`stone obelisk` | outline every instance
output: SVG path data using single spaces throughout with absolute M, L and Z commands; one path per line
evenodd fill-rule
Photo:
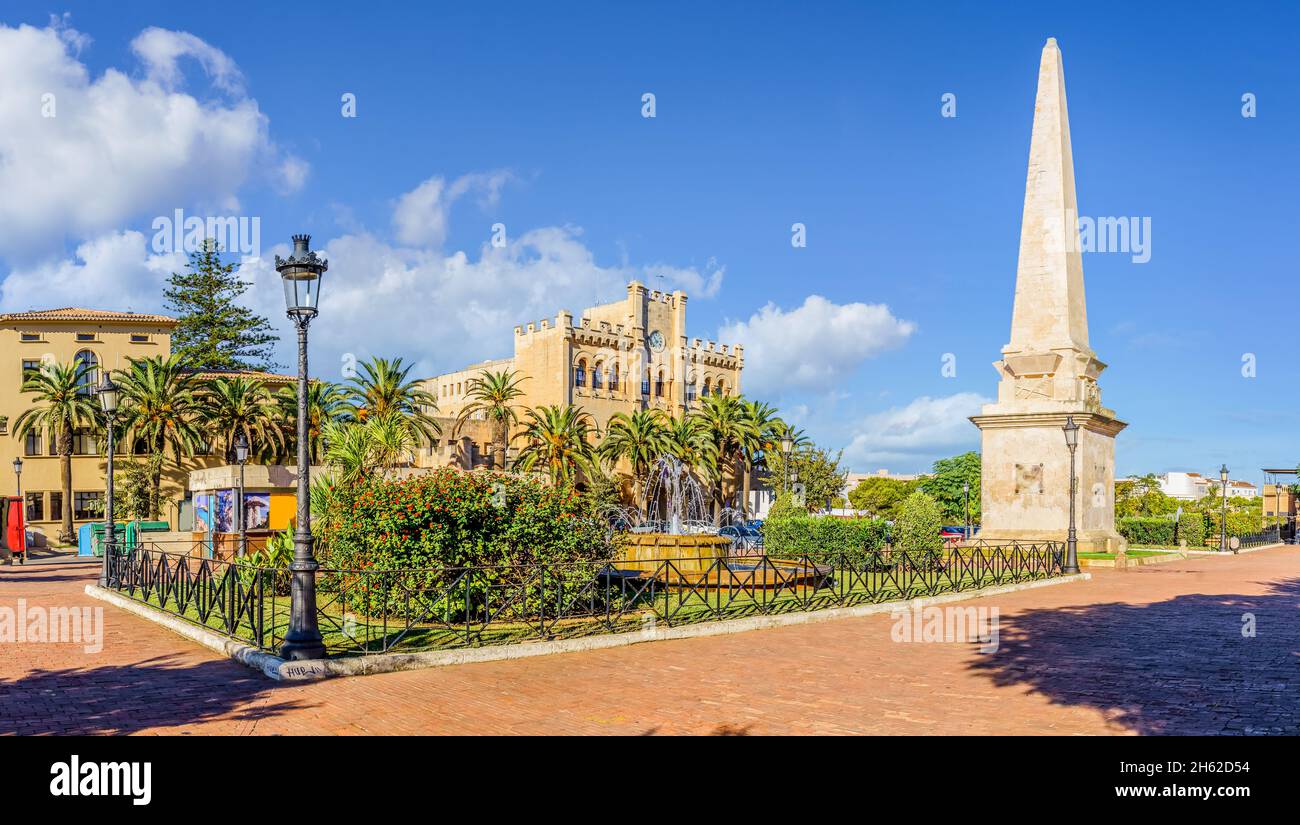
M 1106 365 L 1097 359 L 1089 343 L 1074 175 L 1061 53 L 1053 37 L 1042 50 L 1025 194 L 1010 339 L 994 366 L 1000 377 L 997 400 L 970 419 L 982 432 L 982 526 L 978 537 L 989 540 L 1065 540 L 1069 521 L 1070 455 L 1062 428 L 1070 415 L 1080 427 L 1076 457 L 1076 524 L 1080 550 L 1118 550 L 1125 544 L 1114 528 L 1114 447 L 1116 435 L 1127 425 L 1102 405 L 1098 379 Z

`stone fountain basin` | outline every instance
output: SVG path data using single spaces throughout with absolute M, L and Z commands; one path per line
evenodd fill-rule
M 767 587 L 811 584 L 814 579 L 829 572 L 814 565 L 792 560 L 767 559 L 767 565 L 760 565 L 761 559 L 738 557 L 732 553 L 732 541 L 727 537 L 709 534 L 685 535 L 658 533 L 630 533 L 624 535 L 618 564 L 619 570 L 650 573 L 670 584 L 712 587 Z M 718 561 L 723 561 L 727 570 L 720 569 Z M 665 570 L 664 561 L 672 561 L 671 566 Z

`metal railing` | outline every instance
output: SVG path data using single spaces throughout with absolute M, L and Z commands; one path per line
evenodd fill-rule
M 1276 525 L 1257 532 L 1236 537 L 1238 540 L 1240 548 L 1250 548 L 1272 544 L 1281 543 L 1282 540 L 1280 528 Z
M 376 570 L 322 568 L 317 575 L 317 620 L 331 655 L 451 649 L 626 632 L 736 618 L 887 602 L 1060 576 L 1065 546 L 1060 542 L 1019 542 L 919 553 L 882 549 L 785 559 L 748 555 L 650 560 Z M 111 586 L 130 597 L 264 650 L 277 649 L 289 624 L 288 571 L 140 547 L 111 560 Z

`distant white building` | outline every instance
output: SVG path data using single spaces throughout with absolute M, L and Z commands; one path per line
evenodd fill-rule
M 1183 500 L 1200 500 L 1212 491 L 1217 493 L 1221 487 L 1218 477 L 1209 477 L 1193 472 L 1171 472 L 1160 476 L 1160 490 L 1172 498 Z M 1228 497 L 1238 497 L 1253 498 L 1259 495 L 1257 485 L 1243 480 L 1228 479 Z

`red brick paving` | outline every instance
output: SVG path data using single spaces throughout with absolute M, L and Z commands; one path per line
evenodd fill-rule
M 974 644 L 903 644 L 891 642 L 888 614 L 705 638 L 653 643 L 607 650 L 298 684 L 275 683 L 133 615 L 105 606 L 106 635 L 103 652 L 88 655 L 77 645 L 0 645 L 0 733 L 324 734 L 471 733 L 569 734 L 612 733 L 895 734 L 1298 733 L 1300 724 L 1300 549 L 1280 548 L 1229 558 L 1202 558 L 1117 572 L 1097 571 L 1092 581 L 1030 590 L 962 603 L 1000 608 L 1000 650 L 981 655 Z M 0 568 L 0 607 L 25 597 L 30 605 L 100 605 L 81 591 L 96 571 L 92 565 L 62 564 Z M 1245 613 L 1254 614 L 1256 636 L 1242 637 Z

